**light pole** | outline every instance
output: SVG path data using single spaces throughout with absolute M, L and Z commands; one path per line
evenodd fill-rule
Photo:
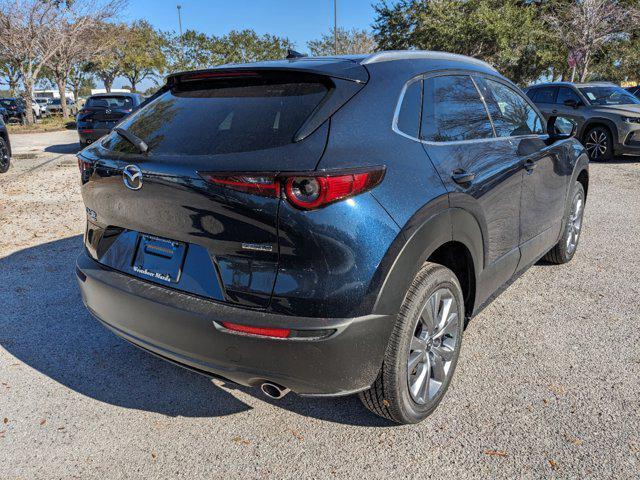
M 183 33 L 182 28 L 181 13 L 181 9 L 182 7 L 179 3 L 177 6 L 179 25 L 179 29 L 180 37 L 182 38 Z
M 334 50 L 334 54 L 337 55 L 338 53 L 338 42 L 337 21 L 337 0 L 334 0 Z

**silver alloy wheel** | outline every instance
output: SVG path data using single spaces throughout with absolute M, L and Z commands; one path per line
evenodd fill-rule
M 440 390 L 451 373 L 459 333 L 458 322 L 458 308 L 456 298 L 448 288 L 440 288 L 431 295 L 423 307 L 415 327 L 408 354 L 407 372 L 409 391 L 413 400 L 419 404 L 424 404 L 435 397 Z
M 607 151 L 607 136 L 605 132 L 601 129 L 593 129 L 590 133 L 585 144 L 585 146 L 591 158 L 598 158 L 605 155 Z
M 567 252 L 571 255 L 576 249 L 581 229 L 582 223 L 584 201 L 582 195 L 575 195 L 574 202 L 573 200 L 572 209 L 568 221 L 569 234 L 567 238 Z

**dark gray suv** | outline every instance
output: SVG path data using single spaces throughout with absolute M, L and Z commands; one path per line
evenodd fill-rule
M 559 82 L 536 85 L 529 88 L 525 91 L 546 117 L 559 116 L 570 119 L 577 124 L 577 137 L 585 146 L 591 159 L 608 160 L 615 155 L 640 155 L 640 99 L 619 86 L 609 83 L 577 83 Z

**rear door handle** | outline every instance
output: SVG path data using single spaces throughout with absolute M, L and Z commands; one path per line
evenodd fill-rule
M 537 165 L 535 161 L 528 159 L 530 160 L 526 160 L 524 164 L 524 168 L 528 171 L 526 172 L 531 172 L 535 169 L 536 165 Z
M 553 109 L 552 111 L 552 115 L 553 113 L 554 115 L 558 113 L 558 110 L 557 109 Z
M 460 184 L 467 184 L 472 182 L 475 178 L 475 173 L 468 172 L 462 169 L 457 169 L 452 172 L 452 178 L 455 183 Z

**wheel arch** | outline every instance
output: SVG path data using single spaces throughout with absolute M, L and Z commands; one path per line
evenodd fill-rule
M 608 119 L 600 117 L 595 117 L 587 120 L 584 124 L 581 132 L 579 137 L 584 145 L 584 143 L 586 134 L 593 128 L 599 126 L 605 127 L 611 132 L 612 136 L 612 141 L 614 145 L 618 142 L 618 130 L 616 124 L 612 121 Z
M 466 312 L 470 315 L 475 309 L 477 281 L 484 264 L 484 251 L 482 231 L 476 218 L 468 211 L 458 208 L 446 208 L 425 218 L 420 211 L 408 222 L 399 235 L 402 244 L 395 251 L 395 258 L 385 275 L 374 305 L 373 313 L 396 314 L 400 309 L 408 289 L 416 274 L 425 262 L 429 261 L 440 264 L 450 269 L 456 274 L 463 290 Z M 418 222 L 416 217 L 423 219 Z

